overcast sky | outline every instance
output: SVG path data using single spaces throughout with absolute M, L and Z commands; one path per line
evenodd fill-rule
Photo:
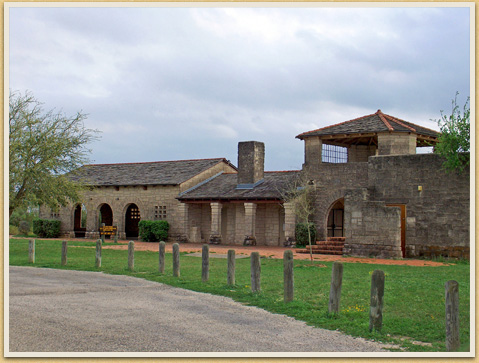
M 91 144 L 93 163 L 135 162 L 224 157 L 237 164 L 237 142 L 251 140 L 264 141 L 266 148 L 266 170 L 300 169 L 303 162 L 303 142 L 294 137 L 300 133 L 373 113 L 380 109 L 385 113 L 436 130 L 437 125 L 429 120 L 440 118 L 440 109 L 450 113 L 452 97 L 459 91 L 459 105 L 463 105 L 470 92 L 470 35 L 469 8 L 216 8 L 201 8 L 192 3 L 191 8 L 71 8 L 12 7 L 9 11 L 9 89 L 23 92 L 29 89 L 48 109 L 57 108 L 71 116 L 80 110 L 88 114 L 87 127 L 101 130 L 101 140 Z

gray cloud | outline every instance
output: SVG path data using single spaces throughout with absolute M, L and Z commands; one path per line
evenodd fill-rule
M 30 90 L 49 107 L 59 107 L 70 113 L 82 109 L 89 114 L 88 126 L 103 129 L 102 140 L 92 145 L 95 162 L 115 162 L 165 160 L 224 156 L 236 163 L 237 141 L 254 139 L 266 142 L 266 169 L 299 169 L 303 161 L 303 144 L 293 137 L 301 132 L 375 112 L 379 107 L 385 112 L 428 127 L 435 127 L 428 119 L 439 118 L 441 109 L 449 110 L 451 97 L 459 90 L 462 103 L 469 94 L 470 81 L 469 28 L 469 8 L 461 8 L 129 8 L 12 8 L 10 12 L 10 88 L 14 90 Z

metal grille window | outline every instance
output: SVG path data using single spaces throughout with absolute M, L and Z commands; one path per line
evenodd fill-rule
M 348 161 L 348 155 L 347 148 L 345 147 L 338 146 L 334 145 L 324 144 L 322 146 L 322 162 L 327 163 L 347 163 Z
M 137 220 L 141 219 L 140 214 L 140 212 L 138 208 L 134 207 L 133 206 L 130 210 L 130 215 L 131 219 L 139 219 Z
M 166 220 L 167 216 L 167 207 L 165 206 L 155 206 L 155 219 L 158 220 Z

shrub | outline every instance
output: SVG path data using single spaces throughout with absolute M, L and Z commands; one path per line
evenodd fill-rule
M 30 231 L 30 223 L 27 221 L 24 220 L 20 222 L 18 228 L 19 232 L 23 235 L 28 235 Z
M 295 234 L 296 242 L 298 246 L 304 246 L 309 245 L 308 228 L 308 224 L 304 223 L 297 223 L 296 226 L 295 230 Z M 314 223 L 309 222 L 311 237 L 311 243 L 315 245 L 316 237 L 316 228 L 314 224 Z
M 48 238 L 54 238 L 59 237 L 60 233 L 60 229 L 61 221 L 57 220 L 45 219 L 37 219 L 33 221 L 33 233 L 39 237 Z
M 169 224 L 167 221 L 159 220 L 160 221 L 141 220 L 138 225 L 139 229 L 139 235 L 142 241 L 151 242 L 166 241 L 168 237 Z
M 15 235 L 19 234 L 19 232 L 18 227 L 13 225 L 9 225 L 9 234 L 11 235 Z

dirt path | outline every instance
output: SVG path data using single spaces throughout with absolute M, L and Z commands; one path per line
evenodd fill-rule
M 444 266 L 449 264 L 428 260 L 406 259 L 388 259 L 357 257 L 347 257 L 331 255 L 326 255 L 314 254 L 312 258 L 316 261 L 330 262 L 331 261 L 338 261 L 348 263 L 362 263 L 386 265 L 426 266 Z M 254 246 L 222 245 L 210 245 L 210 253 L 227 254 L 228 249 L 234 249 L 237 255 L 241 254 L 249 256 L 253 251 L 259 252 L 261 256 L 279 259 L 283 258 L 284 251 L 291 249 L 293 252 L 294 259 L 300 260 L 310 260 L 309 254 L 296 253 L 294 249 L 282 247 L 266 246 Z M 145 242 L 135 241 L 135 250 L 140 251 L 158 251 L 159 242 Z M 180 252 L 201 252 L 203 244 L 189 243 L 182 243 L 180 246 Z M 117 246 L 104 246 L 105 249 L 119 249 L 127 250 L 128 246 L 128 240 L 120 240 Z M 95 240 L 80 238 L 76 239 L 67 239 L 70 241 L 87 242 L 94 242 Z M 166 243 L 166 252 L 172 252 L 172 247 L 173 243 Z M 63 240 L 61 239 L 51 239 L 54 240 Z M 11 236 L 9 238 L 17 238 Z M 106 242 L 113 242 L 108 240 Z

